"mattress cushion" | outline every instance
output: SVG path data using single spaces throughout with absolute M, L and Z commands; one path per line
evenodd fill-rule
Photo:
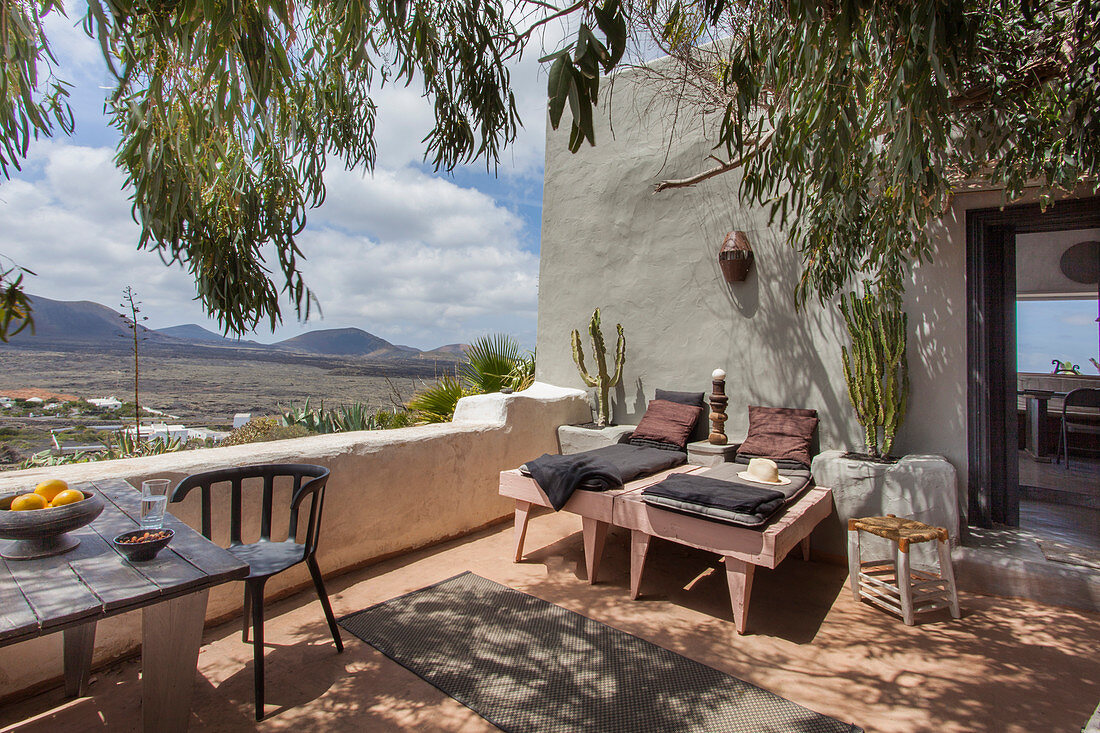
M 768 485 L 742 479 L 737 474 L 746 468 L 743 464 L 726 463 L 695 474 L 676 475 L 641 491 L 642 500 L 649 505 L 707 519 L 744 527 L 761 527 L 784 507 L 796 500 L 806 488 L 813 484 L 809 470 L 781 470 L 781 475 L 790 479 L 790 484 Z

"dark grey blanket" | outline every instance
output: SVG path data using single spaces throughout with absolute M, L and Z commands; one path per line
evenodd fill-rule
M 643 490 L 642 495 L 658 497 L 743 514 L 750 514 L 767 516 L 773 513 L 783 504 L 786 497 L 784 493 L 764 486 L 757 487 L 696 475 L 675 474 Z
M 544 455 L 522 466 L 521 471 L 535 479 L 546 494 L 555 510 L 560 510 L 577 489 L 599 491 L 620 488 L 629 481 L 683 464 L 686 460 L 686 453 L 625 444 L 613 444 L 596 449 L 569 455 Z
M 596 456 L 581 453 L 570 455 L 556 455 L 546 454 L 526 464 L 527 470 L 548 497 L 553 508 L 557 511 L 564 506 L 575 491 L 583 485 L 588 489 L 604 491 L 624 486 L 621 474 L 613 464 Z

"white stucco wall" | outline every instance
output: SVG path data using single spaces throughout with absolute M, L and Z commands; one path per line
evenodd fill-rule
M 492 394 L 461 399 L 452 423 L 382 431 L 357 432 L 183 452 L 154 457 L 46 468 L 0 474 L 0 495 L 31 488 L 45 477 L 58 477 L 72 484 L 104 478 L 122 478 L 137 486 L 146 478 L 170 478 L 174 484 L 191 473 L 232 466 L 262 463 L 316 463 L 330 468 L 317 561 L 326 577 L 386 557 L 470 532 L 509 515 L 513 504 L 498 495 L 499 473 L 546 452 L 557 453 L 557 425 L 586 421 L 591 414 L 584 392 L 537 383 L 527 390 L 512 395 Z M 62 675 L 61 634 L 56 633 L 0 649 L 0 698 Z M 134 611 L 98 623 L 94 662 L 115 658 L 139 646 L 140 615 Z M 230 582 L 211 591 L 207 619 L 223 618 L 242 609 L 242 584 Z M 297 566 L 269 580 L 266 594 L 275 595 L 312 584 L 305 566 Z M 227 544 L 228 488 L 213 500 L 215 539 Z M 197 529 L 200 521 L 198 491 L 168 510 Z M 258 511 L 251 517 L 246 502 L 244 539 L 258 536 Z
M 671 112 L 653 101 L 651 88 L 620 78 L 611 97 L 612 131 L 606 108 L 597 116 L 597 144 L 574 155 L 567 150 L 568 126 L 547 133 L 540 281 L 538 348 L 538 378 L 555 383 L 584 387 L 568 349 L 571 328 L 585 329 L 594 306 L 602 307 L 605 338 L 613 349 L 615 323 L 623 323 L 628 345 L 623 384 L 612 392 L 615 422 L 636 422 L 656 388 L 710 391 L 710 373 L 716 366 L 727 369 L 728 434 L 733 442 L 745 435 L 748 404 L 815 408 L 820 414 L 820 448 L 861 448 L 861 432 L 847 397 L 839 348 L 848 339 L 835 302 L 823 307 L 812 301 L 798 312 L 792 296 L 800 273 L 799 255 L 786 245 L 783 231 L 768 224 L 767 211 L 738 202 L 736 172 L 719 176 L 692 188 L 653 193 L 653 185 L 663 179 L 685 177 L 707 168 L 713 134 L 682 114 L 670 145 Z M 966 477 L 966 418 L 965 209 L 999 205 L 999 193 L 959 196 L 945 218 L 933 225 L 938 250 L 932 263 L 915 269 L 904 301 L 909 315 L 909 360 L 912 390 L 909 416 L 900 430 L 895 452 L 945 455 L 956 467 L 962 494 Z M 726 286 L 716 261 L 724 236 L 733 229 L 746 231 L 755 251 L 755 262 L 747 282 Z M 591 365 L 591 348 L 584 336 L 586 360 Z

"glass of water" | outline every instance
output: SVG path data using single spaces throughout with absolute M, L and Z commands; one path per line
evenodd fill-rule
M 154 479 L 142 481 L 141 493 L 140 522 L 142 529 L 162 529 L 168 498 L 168 491 L 171 482 L 167 479 Z

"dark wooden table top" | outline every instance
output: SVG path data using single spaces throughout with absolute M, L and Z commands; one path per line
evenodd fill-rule
M 140 528 L 140 491 L 122 479 L 114 479 L 73 486 L 99 491 L 106 502 L 103 513 L 90 524 L 71 533 L 80 538 L 80 546 L 65 554 L 30 560 L 0 560 L 0 646 L 96 620 L 248 576 L 248 565 L 166 512 L 164 526 L 175 531 L 170 544 L 151 561 L 130 563 L 114 547 L 112 539 L 120 533 Z

